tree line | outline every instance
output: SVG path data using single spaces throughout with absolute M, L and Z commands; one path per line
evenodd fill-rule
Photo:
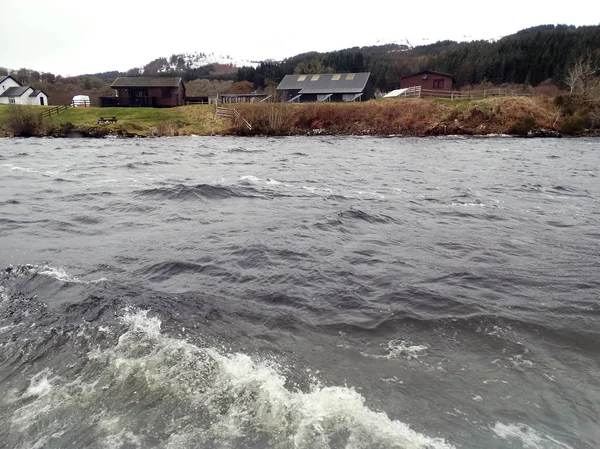
M 236 81 L 249 81 L 258 89 L 265 87 L 267 80 L 278 82 L 286 75 L 296 73 L 371 72 L 374 87 L 382 91 L 388 91 L 398 88 L 400 78 L 425 70 L 432 70 L 454 74 L 458 87 L 487 81 L 497 85 L 505 83 L 536 86 L 548 80 L 559 86 L 565 86 L 569 68 L 580 58 L 590 55 L 595 61 L 600 60 L 600 26 L 543 25 L 524 30 L 496 41 L 477 41 L 460 43 L 452 41 L 444 41 L 429 45 L 412 48 L 393 44 L 382 46 L 355 48 L 323 53 L 311 52 L 298 55 L 279 62 L 267 61 L 256 67 L 242 67 L 237 71 Z

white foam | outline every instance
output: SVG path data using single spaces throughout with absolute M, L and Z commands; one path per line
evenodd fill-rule
M 432 438 L 411 429 L 408 425 L 369 408 L 364 397 L 353 388 L 343 386 L 324 386 L 315 381 L 306 391 L 288 385 L 280 367 L 272 362 L 255 359 L 243 353 L 231 353 L 212 347 L 205 348 L 161 333 L 161 321 L 146 311 L 128 310 L 121 320 L 126 327 L 115 346 L 90 352 L 86 379 L 80 375 L 75 379 L 51 378 L 48 371 L 33 378 L 28 389 L 17 401 L 28 395 L 30 399 L 13 413 L 13 423 L 18 424 L 24 435 L 52 434 L 64 428 L 66 416 L 78 425 L 77 417 L 84 416 L 94 426 L 102 447 L 119 447 L 124 444 L 142 448 L 156 445 L 157 432 L 147 426 L 147 416 L 138 412 L 138 399 L 157 401 L 161 409 L 171 407 L 171 418 L 163 422 L 159 435 L 163 435 L 160 447 L 172 448 L 209 446 L 216 440 L 221 447 L 239 446 L 240 438 L 262 436 L 266 438 L 264 446 L 300 449 L 328 449 L 337 437 L 338 446 L 353 449 L 372 447 L 412 449 L 452 449 L 452 445 L 439 438 Z M 97 416 L 98 420 L 91 420 L 90 415 Z
M 48 276 L 53 278 L 59 281 L 67 283 L 88 284 L 98 283 L 107 281 L 106 277 L 95 280 L 83 280 L 76 277 L 70 275 L 62 268 L 57 268 L 46 265 L 42 267 L 35 267 L 37 274 Z
M 261 179 L 257 177 L 252 175 L 246 175 L 239 178 L 240 181 L 245 181 L 253 183 L 258 183 L 260 180 Z
M 46 395 L 50 393 L 52 389 L 51 380 L 49 377 L 51 376 L 51 372 L 46 369 L 39 373 L 34 376 L 31 380 L 29 386 L 23 395 L 24 399 L 25 398 L 33 396 L 41 397 Z
M 515 439 L 521 442 L 524 449 L 572 449 L 572 447 L 546 435 L 541 435 L 529 426 L 520 423 L 510 424 L 505 424 L 497 422 L 492 429 L 500 438 L 507 440 Z
M 302 186 L 303 189 L 308 191 L 314 194 L 322 193 L 326 193 L 329 194 L 333 193 L 333 190 L 329 188 L 324 188 L 308 186 Z
M 392 340 L 387 343 L 388 354 L 382 355 L 378 355 L 363 353 L 361 351 L 361 354 L 368 357 L 388 359 L 393 359 L 404 358 L 409 360 L 416 359 L 425 354 L 424 353 L 429 347 L 425 345 L 415 345 L 403 340 Z
M 451 203 L 452 206 L 471 207 L 486 207 L 486 205 L 482 203 L 456 203 L 455 202 Z
M 39 173 L 39 171 L 29 168 L 27 168 L 16 166 L 12 164 L 2 164 L 1 166 L 6 167 L 10 170 L 8 171 L 23 171 L 29 173 Z
M 523 355 L 517 355 L 515 356 L 509 357 L 508 359 L 515 368 L 532 368 L 535 364 L 530 360 L 523 358 Z

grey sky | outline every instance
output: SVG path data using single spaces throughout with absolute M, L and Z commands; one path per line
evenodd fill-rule
M 323 51 L 409 39 L 416 43 L 446 39 L 464 40 L 497 38 L 528 27 L 545 24 L 597 25 L 600 20 L 600 2 L 593 0 L 573 0 L 569 2 L 508 0 L 500 2 L 430 0 L 418 2 L 405 2 L 386 0 L 371 2 L 349 0 L 306 2 L 263 0 L 259 2 L 233 0 L 223 1 L 196 1 L 113 0 L 99 1 L 77 0 L 1 0 L 0 66 L 16 69 L 23 67 L 65 75 L 73 75 L 112 70 L 123 70 L 142 65 L 160 56 L 196 51 L 228 55 L 246 59 L 280 59 L 310 50 Z

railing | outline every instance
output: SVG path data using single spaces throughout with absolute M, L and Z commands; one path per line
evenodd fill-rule
M 72 105 L 69 103 L 66 104 L 57 106 L 45 110 L 40 113 L 40 116 L 43 118 L 49 117 L 54 114 L 58 114 L 62 111 L 64 111 L 68 109 Z
M 100 100 L 73 100 L 71 103 L 72 107 L 84 107 L 82 108 L 91 107 L 100 107 Z
M 531 94 L 516 90 L 498 88 L 473 91 L 460 91 L 440 90 L 422 89 L 421 86 L 414 86 L 408 88 L 397 97 L 406 98 L 436 98 L 459 99 L 477 99 L 498 96 L 530 96 Z
M 147 97 L 100 97 L 99 102 L 100 107 L 153 107 L 156 105 L 156 101 L 157 97 Z
M 241 115 L 236 109 L 230 108 L 220 107 L 216 107 L 216 116 L 221 117 L 241 120 L 244 123 L 248 130 L 252 130 L 251 124 L 245 119 Z
M 454 99 L 477 99 L 498 96 L 530 96 L 531 94 L 514 90 L 498 88 L 496 89 L 487 89 L 475 91 L 453 91 L 433 90 L 421 89 L 421 97 L 443 98 Z

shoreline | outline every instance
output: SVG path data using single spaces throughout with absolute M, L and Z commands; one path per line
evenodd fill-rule
M 460 136 L 507 136 L 531 138 L 572 136 L 577 137 L 596 137 L 600 135 L 598 130 L 586 129 L 581 121 L 573 121 L 576 114 L 568 115 L 551 99 L 544 97 L 493 97 L 488 99 L 450 101 L 427 99 L 376 100 L 363 103 L 247 103 L 226 105 L 237 110 L 241 118 L 233 119 L 216 117 L 214 105 L 194 105 L 165 109 L 141 108 L 71 108 L 42 120 L 39 107 L 23 107 L 18 110 L 29 116 L 29 122 L 23 119 L 14 126 L 14 108 L 4 106 L 0 107 L 0 137 L 114 138 L 135 138 L 181 136 L 327 136 L 416 137 Z M 105 124 L 100 120 L 104 116 L 117 116 L 117 123 Z

